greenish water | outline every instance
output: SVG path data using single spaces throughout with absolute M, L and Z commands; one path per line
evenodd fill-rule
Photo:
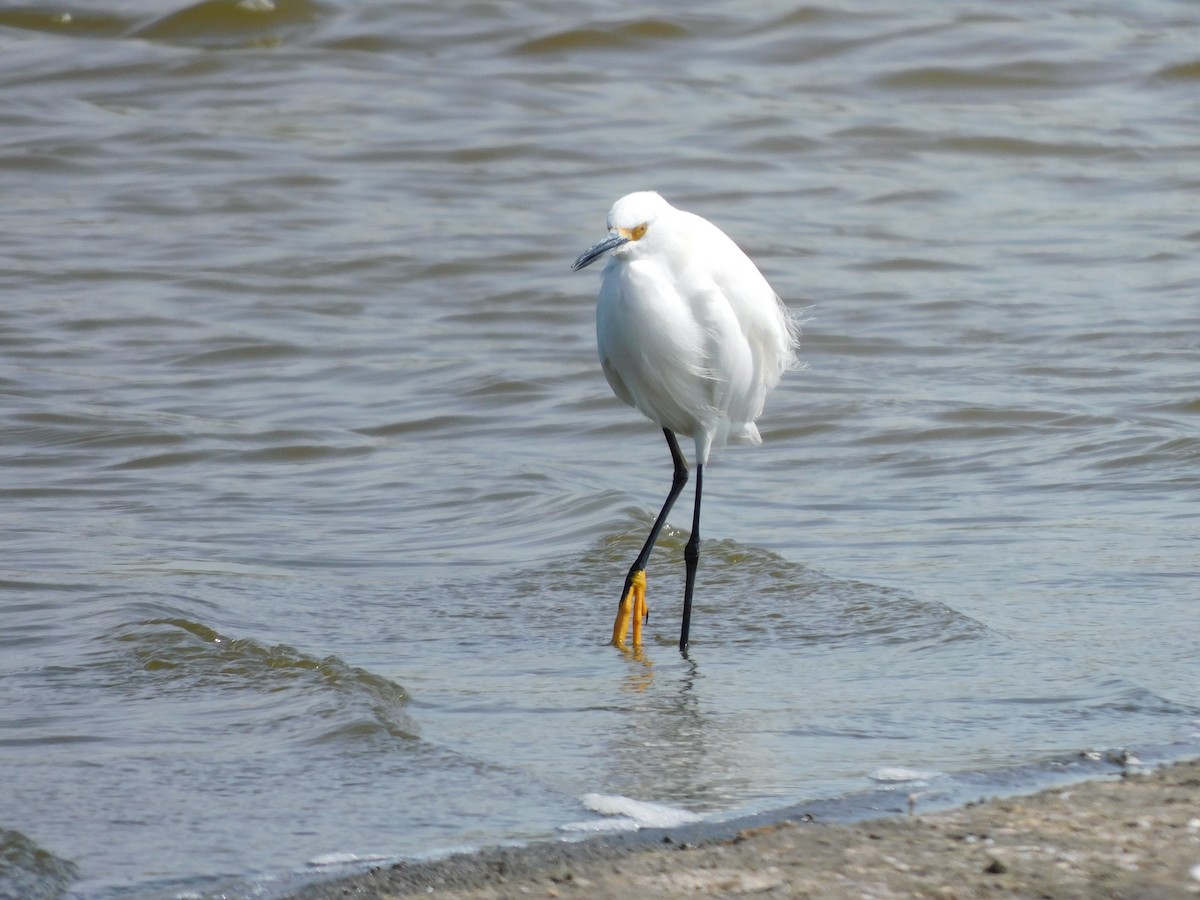
M 6 225 L 0 244 L 0 831 L 0 894 L 94 898 L 250 895 L 343 855 L 395 857 L 561 834 L 563 826 L 599 823 L 583 795 L 623 796 L 715 817 L 869 789 L 886 769 L 984 773 L 1094 748 L 1194 746 L 1200 729 L 1197 626 L 1200 372 L 1200 9 L 1168 0 L 1120 4 L 713 4 L 685 12 L 624 3 L 203 3 L 189 7 L 116 0 L 105 7 L 0 7 L 0 194 Z M 802 370 L 790 373 L 768 403 L 761 448 L 728 448 L 705 473 L 705 532 L 689 660 L 676 651 L 688 504 L 682 504 L 649 570 L 652 642 L 638 658 L 605 646 L 620 584 L 670 481 L 660 432 L 610 395 L 594 354 L 595 275 L 568 266 L 597 237 L 614 198 L 646 187 L 716 222 L 743 246 L 805 323 Z

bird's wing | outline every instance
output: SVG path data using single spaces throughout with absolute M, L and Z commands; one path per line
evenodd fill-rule
M 711 393 L 707 385 L 707 351 L 705 335 L 664 268 L 653 263 L 640 261 L 629 264 L 615 264 L 606 269 L 597 304 L 597 342 L 603 369 L 616 395 L 662 426 L 682 435 L 693 435 L 697 427 L 712 419 Z
M 719 246 L 707 251 L 715 257 L 719 251 L 724 264 L 712 272 L 715 290 L 720 292 L 738 326 L 742 338 L 738 345 L 750 356 L 745 368 L 736 369 L 741 379 L 733 388 L 729 413 L 736 429 L 741 424 L 752 423 L 762 412 L 767 393 L 777 385 L 784 372 L 795 364 L 799 334 L 785 306 L 755 265 L 732 240 L 714 227 L 709 239 Z
M 727 437 L 757 442 L 759 436 L 753 421 L 762 413 L 767 393 L 773 388 L 794 357 L 795 336 L 780 300 L 750 258 L 723 232 L 704 219 L 687 214 L 688 267 L 677 272 L 693 314 L 705 334 L 706 364 L 711 376 L 712 404 L 719 410 L 724 421 L 719 427 L 714 444 L 719 447 Z

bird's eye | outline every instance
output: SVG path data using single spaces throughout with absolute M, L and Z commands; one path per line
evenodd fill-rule
M 643 223 L 630 230 L 629 235 L 630 239 L 634 241 L 640 240 L 645 234 L 647 230 L 647 225 Z

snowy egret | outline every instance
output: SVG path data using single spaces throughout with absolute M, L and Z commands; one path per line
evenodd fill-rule
M 632 620 L 634 646 L 640 645 L 642 624 L 647 619 L 645 568 L 665 520 L 688 478 L 688 467 L 675 435 L 694 438 L 696 471 L 692 530 L 684 551 L 686 570 L 680 650 L 686 652 L 699 551 L 699 531 L 703 472 L 711 451 L 731 440 L 761 443 L 755 420 L 761 415 L 767 395 L 795 360 L 799 334 L 782 302 L 755 265 L 727 235 L 702 217 L 674 208 L 656 192 L 635 192 L 618 199 L 607 216 L 608 236 L 578 257 L 571 269 L 579 270 L 607 256 L 597 303 L 597 341 L 602 368 L 614 393 L 662 428 L 675 466 L 672 486 L 640 552 L 626 576 L 612 638 L 614 645 L 623 646 Z

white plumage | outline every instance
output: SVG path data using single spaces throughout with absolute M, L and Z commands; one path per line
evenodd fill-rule
M 761 415 L 767 395 L 795 360 L 799 336 L 783 304 L 754 264 L 729 237 L 706 219 L 675 208 L 653 191 L 626 194 L 612 206 L 607 222 L 610 235 L 580 256 L 572 267 L 578 270 L 607 255 L 597 306 L 597 340 L 602 367 L 615 394 L 664 428 L 675 464 L 675 483 L 642 552 L 626 580 L 622 610 L 644 580 L 643 570 L 666 515 L 688 476 L 673 435 L 680 434 L 694 438 L 697 479 L 692 538 L 685 553 L 688 569 L 681 648 L 685 650 L 698 545 L 701 474 L 711 451 L 731 439 L 759 443 L 761 439 L 755 421 Z M 624 644 L 620 613 L 614 631 L 614 642 Z M 634 616 L 634 642 L 640 641 L 640 616 Z
M 629 231 L 645 226 L 642 236 L 615 249 L 606 265 L 597 305 L 597 340 L 602 367 L 616 395 L 662 427 L 695 439 L 697 465 L 706 465 L 710 450 L 724 445 L 727 439 L 761 442 L 755 421 L 762 413 L 766 396 L 795 360 L 796 334 L 784 306 L 755 265 L 728 236 L 704 218 L 675 208 L 655 192 L 637 192 L 618 199 L 608 216 L 609 231 Z

